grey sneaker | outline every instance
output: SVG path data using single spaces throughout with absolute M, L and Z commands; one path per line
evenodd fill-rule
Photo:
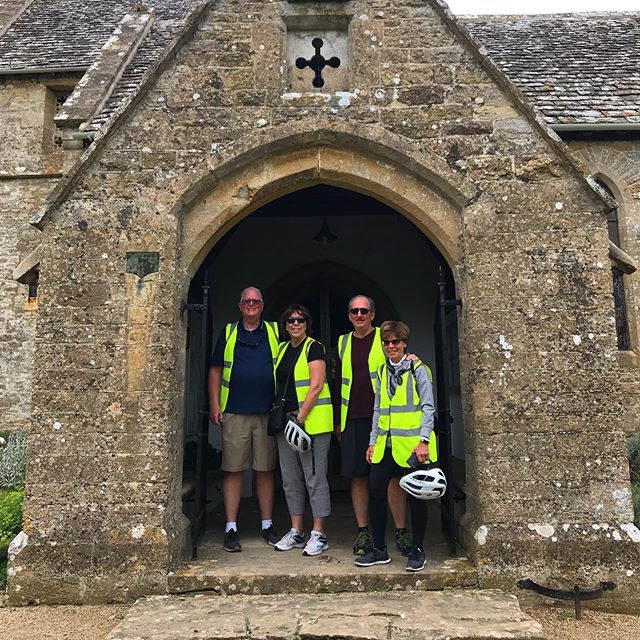
M 396 532 L 396 548 L 403 556 L 408 557 L 414 547 L 412 537 L 405 529 L 401 529 Z
M 279 541 L 274 544 L 274 549 L 278 551 L 288 551 L 297 548 L 301 548 L 305 547 L 305 537 L 304 533 L 299 533 L 294 529 L 292 529 L 284 535 Z
M 386 546 L 382 551 L 373 547 L 361 557 L 356 558 L 354 562 L 357 566 L 366 567 L 381 564 L 386 564 L 391 562 Z
M 308 556 L 313 556 L 320 555 L 321 553 L 329 548 L 326 536 L 320 532 L 315 530 L 311 532 L 310 538 L 303 551 L 303 555 Z
M 424 568 L 426 563 L 426 559 L 424 551 L 418 547 L 414 547 L 410 553 L 407 560 L 406 569 L 408 571 L 419 571 Z
M 238 552 L 242 551 L 242 549 L 237 531 L 234 528 L 224 534 L 224 549 L 229 552 Z

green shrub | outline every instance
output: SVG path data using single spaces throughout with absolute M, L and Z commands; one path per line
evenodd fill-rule
M 4 546 L 9 544 L 21 529 L 22 525 L 22 513 L 23 497 L 24 493 L 23 489 L 17 489 L 0 493 L 0 545 Z
M 628 452 L 633 501 L 635 516 L 635 522 L 636 526 L 640 527 L 640 436 L 636 436 L 628 440 Z
M 15 488 L 23 485 L 25 476 L 27 452 L 27 440 L 25 431 L 16 430 L 8 432 L 3 432 L 0 436 L 0 488 Z
M 0 588 L 4 588 L 6 582 L 7 560 L 7 554 L 9 545 L 13 539 L 19 532 L 22 526 L 22 512 L 24 491 L 21 487 L 20 489 L 8 490 L 0 489 Z

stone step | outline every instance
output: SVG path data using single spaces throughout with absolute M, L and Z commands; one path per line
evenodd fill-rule
M 424 570 L 416 573 L 405 571 L 406 558 L 393 556 L 390 564 L 364 568 L 355 567 L 349 550 L 338 550 L 317 558 L 309 558 L 294 553 L 278 554 L 267 548 L 260 548 L 259 552 L 252 555 L 248 553 L 219 555 L 216 559 L 209 559 L 186 564 L 168 574 L 168 593 L 180 593 L 212 591 L 222 595 L 270 595 L 284 593 L 326 593 L 410 590 L 440 590 L 446 588 L 477 586 L 477 570 L 467 558 L 455 558 L 436 561 L 429 560 Z
M 107 636 L 107 640 L 330 640 L 490 640 L 497 639 L 536 640 L 544 638 L 541 625 L 521 611 L 516 597 L 497 590 L 450 590 L 438 592 L 417 592 L 342 594 L 338 597 L 330 594 L 308 595 L 237 596 L 231 597 L 210 594 L 153 596 L 138 600 L 123 621 Z

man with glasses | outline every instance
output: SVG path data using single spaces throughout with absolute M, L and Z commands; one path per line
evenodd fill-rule
M 253 469 L 256 474 L 256 489 L 262 522 L 262 537 L 272 546 L 281 539 L 273 527 L 272 516 L 274 484 L 273 473 L 277 458 L 277 447 L 275 439 L 267 434 L 267 416 L 274 400 L 275 388 L 275 363 L 278 353 L 278 324 L 262 321 L 263 300 L 260 290 L 252 286 L 242 290 L 239 305 L 242 320 L 227 325 L 217 341 L 210 364 L 209 381 L 210 417 L 212 422 L 222 427 L 222 468 L 224 472 L 223 491 L 226 519 L 224 547 L 227 552 L 238 552 L 242 550 L 238 535 L 237 516 L 241 497 L 244 471 L 249 468 L 250 450 L 253 455 Z
M 335 380 L 339 385 L 339 392 L 333 394 L 334 399 L 340 399 L 340 404 L 334 404 L 334 416 L 335 432 L 341 443 L 342 464 L 341 475 L 351 479 L 351 497 L 358 530 L 353 549 L 354 555 L 364 555 L 372 545 L 372 538 L 368 526 L 368 478 L 370 467 L 366 460 L 366 453 L 369 443 L 374 404 L 374 387 L 378 369 L 386 360 L 382 347 L 379 330 L 372 325 L 375 318 L 375 305 L 372 299 L 361 294 L 352 298 L 348 305 L 348 317 L 355 331 L 339 337 L 338 346 L 339 357 Z M 404 493 L 396 479 L 389 484 L 388 500 L 396 528 L 396 547 L 406 556 L 413 547 L 412 540 L 406 530 L 406 501 Z

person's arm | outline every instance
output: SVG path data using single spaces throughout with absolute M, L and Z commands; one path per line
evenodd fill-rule
M 222 376 L 224 356 L 224 350 L 226 342 L 225 331 L 223 330 L 217 340 L 210 362 L 210 366 L 208 378 L 208 388 L 210 415 L 210 420 L 215 424 L 222 425 L 222 412 L 220 408 L 220 388 Z
M 342 392 L 342 363 L 339 357 L 336 360 L 335 377 L 334 381 L 332 398 L 334 423 L 334 432 L 339 439 L 341 435 L 341 414 Z
M 222 366 L 211 366 L 209 370 L 208 382 L 208 386 L 210 406 L 210 421 L 216 424 L 222 426 L 222 412 L 220 406 L 220 387 L 222 375 Z
M 298 412 L 298 422 L 303 423 L 313 408 L 323 388 L 326 374 L 326 364 L 324 360 L 315 360 L 309 363 L 310 379 L 310 387 L 306 395 L 302 405 Z
M 380 392 L 382 381 L 378 375 L 376 379 L 376 383 L 374 401 L 374 407 L 372 421 L 372 427 L 369 440 L 369 446 L 366 452 L 366 458 L 368 463 L 371 463 L 371 461 L 378 435 L 380 435 L 379 427 L 380 407 Z M 386 368 L 382 374 L 383 378 L 386 378 Z
M 418 446 L 414 449 L 420 462 L 424 462 L 430 458 L 430 454 L 428 442 L 434 427 L 435 407 L 433 395 L 433 386 L 429 374 L 424 366 L 420 366 L 415 369 L 416 390 L 417 389 L 421 411 L 420 434 L 421 441 Z

